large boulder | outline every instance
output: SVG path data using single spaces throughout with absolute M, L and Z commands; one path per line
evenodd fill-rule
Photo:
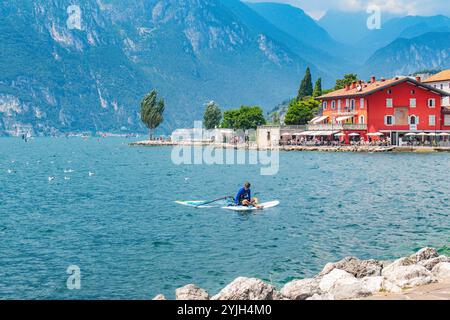
M 435 277 L 436 277 L 439 282 L 450 282 L 450 263 L 448 262 L 442 262 L 438 264 L 432 269 L 432 272 Z
M 382 269 L 382 275 L 392 272 L 397 268 L 403 266 L 409 266 L 414 265 L 414 261 L 408 257 L 404 257 L 396 260 L 389 264 Z
M 426 247 L 419 250 L 419 251 L 413 254 L 409 257 L 415 263 L 417 263 L 424 260 L 427 260 L 438 257 L 439 255 L 437 251 L 433 248 Z
M 319 278 L 329 273 L 334 269 L 338 269 L 343 270 L 353 275 L 357 278 L 363 278 L 369 276 L 380 276 L 383 266 L 382 262 L 375 260 L 361 260 L 357 258 L 353 257 L 347 257 L 335 263 L 328 263 L 319 275 Z
M 254 278 L 239 277 L 220 291 L 218 294 L 212 297 L 212 300 L 272 300 L 281 298 L 279 294 L 272 285 L 266 283 L 261 280 Z
M 205 290 L 200 288 L 195 285 L 191 284 L 186 285 L 186 286 L 176 289 L 175 296 L 176 294 L 176 300 L 209 300 L 209 295 Z
M 443 262 L 447 262 L 450 263 L 450 257 L 444 256 L 446 255 L 442 255 L 437 257 L 425 260 L 419 261 L 418 264 L 425 267 L 426 268 L 431 271 L 436 265 Z
M 391 265 L 382 270 L 382 274 L 386 279 L 386 280 L 399 287 L 402 288 L 412 287 L 424 285 L 438 281 L 431 272 L 424 267 L 419 265 L 397 265 L 391 266 Z
M 159 294 L 152 299 L 153 300 L 167 300 L 165 296 L 163 294 Z
M 335 298 L 332 294 L 326 293 L 322 294 L 315 294 L 311 297 L 310 297 L 305 300 L 335 300 Z
M 288 283 L 282 288 L 280 292 L 284 298 L 291 300 L 305 300 L 310 297 L 316 294 L 320 294 L 321 291 L 319 287 L 319 281 L 316 279 L 304 279 L 302 280 L 296 280 Z
M 338 269 L 334 269 L 329 273 L 327 274 L 322 277 L 319 283 L 319 287 L 322 292 L 329 292 L 332 287 L 334 286 L 337 281 L 345 279 L 353 280 L 357 279 L 351 274 L 343 270 Z

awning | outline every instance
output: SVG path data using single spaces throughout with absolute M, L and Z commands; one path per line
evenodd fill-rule
M 408 133 L 404 136 L 416 136 L 416 133 Z
M 333 135 L 339 132 L 340 131 L 321 131 L 316 134 L 319 136 L 328 136 Z
M 312 124 L 316 124 L 321 122 L 329 118 L 327 117 L 329 116 L 319 116 L 321 117 L 317 117 L 312 120 L 311 121 Z
M 383 136 L 384 134 L 380 132 L 375 132 L 377 133 L 368 133 L 367 136 Z
M 334 135 L 340 137 L 346 136 L 346 134 L 341 132 L 342 133 L 338 133 Z
M 450 134 L 448 133 L 440 133 L 439 136 L 450 136 Z
M 281 136 L 292 136 L 292 134 L 288 133 L 285 133 L 281 134 Z
M 339 122 L 347 120 L 353 118 L 353 116 L 344 116 L 336 118 L 336 121 Z
M 356 137 L 356 136 L 360 136 L 360 134 L 358 133 L 350 133 L 349 136 Z

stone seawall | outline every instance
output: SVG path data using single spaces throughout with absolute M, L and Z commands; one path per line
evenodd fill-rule
M 148 147 L 171 146 L 191 146 L 204 147 L 208 146 L 216 148 L 221 148 L 241 150 L 273 151 L 293 151 L 326 152 L 347 152 L 370 153 L 395 152 L 429 153 L 440 152 L 450 152 L 450 147 L 407 147 L 385 146 L 291 146 L 269 147 L 260 148 L 252 144 L 234 144 L 222 143 L 200 142 L 184 142 L 180 143 L 176 142 L 145 140 L 147 141 L 141 141 L 130 143 L 130 146 L 144 146 Z
M 212 296 L 205 290 L 193 284 L 189 284 L 181 288 L 176 289 L 175 295 L 177 300 L 336 300 L 359 299 L 373 296 L 378 298 L 382 293 L 386 298 L 390 295 L 400 297 L 412 288 L 419 288 L 434 284 L 439 286 L 443 291 L 448 293 L 448 299 L 450 299 L 450 256 L 440 255 L 434 248 L 424 248 L 413 254 L 393 261 L 363 260 L 353 257 L 347 257 L 338 262 L 326 264 L 322 271 L 313 278 L 293 280 L 279 289 L 259 279 L 253 278 L 239 277 L 229 284 L 218 293 Z M 153 300 L 165 300 L 165 295 L 158 295 Z M 426 292 L 421 297 L 427 299 Z

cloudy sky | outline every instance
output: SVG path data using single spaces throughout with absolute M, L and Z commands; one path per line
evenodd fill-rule
M 439 14 L 450 15 L 450 7 L 449 0 L 243 0 L 249 2 L 272 2 L 287 3 L 299 7 L 303 9 L 312 16 L 317 19 L 321 17 L 328 9 L 335 9 L 343 11 L 365 11 L 369 5 L 378 5 L 381 9 L 383 11 L 395 14 L 408 15 L 434 15 Z

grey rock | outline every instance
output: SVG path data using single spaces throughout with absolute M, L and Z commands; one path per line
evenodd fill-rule
M 381 275 L 381 271 L 383 267 L 383 263 L 379 261 L 371 259 L 372 260 L 361 260 L 357 258 L 353 257 L 347 257 L 335 263 L 331 263 L 327 264 L 319 275 L 319 278 L 329 273 L 334 269 L 338 269 L 343 270 L 353 275 L 358 278 L 363 278 L 369 276 L 377 276 Z
M 449 257 L 442 255 L 437 257 L 425 260 L 419 261 L 418 264 L 419 265 L 423 266 L 429 270 L 431 271 L 436 265 L 442 262 L 449 262 L 450 264 L 450 257 Z
M 409 258 L 416 263 L 421 262 L 419 261 L 427 260 L 438 257 L 439 255 L 437 251 L 433 248 L 426 247 L 419 250 L 419 251 L 411 255 Z
M 438 264 L 432 269 L 432 272 L 435 277 L 436 277 L 439 282 L 450 282 L 450 263 L 448 262 L 442 262 Z
M 391 265 L 383 270 L 382 274 L 388 281 L 401 288 L 413 287 L 423 285 L 438 281 L 431 272 L 424 267 L 419 265 L 395 265 L 393 266 Z
M 151 300 L 167 300 L 165 296 L 162 294 L 160 294 L 156 296 Z
M 176 300 L 209 300 L 209 295 L 205 290 L 200 288 L 193 284 L 189 284 L 185 286 L 177 289 L 176 290 L 175 294 L 176 296 Z
M 212 297 L 212 300 L 267 300 L 280 299 L 281 296 L 275 289 L 272 285 L 266 283 L 259 279 L 253 278 L 239 277 L 220 291 L 218 294 Z
M 329 273 L 327 274 L 322 277 L 319 283 L 319 287 L 322 292 L 329 292 L 336 282 L 345 279 L 349 279 L 349 281 L 354 280 L 352 279 L 356 280 L 356 278 L 351 274 L 343 270 L 338 269 L 334 269 Z
M 321 293 L 319 286 L 319 281 L 316 279 L 304 279 L 292 281 L 286 284 L 280 291 L 282 295 L 286 298 L 290 300 L 305 300 L 308 298 Z
M 315 294 L 311 297 L 310 297 L 305 300 L 335 300 L 335 298 L 332 294 L 326 293 L 322 294 Z

